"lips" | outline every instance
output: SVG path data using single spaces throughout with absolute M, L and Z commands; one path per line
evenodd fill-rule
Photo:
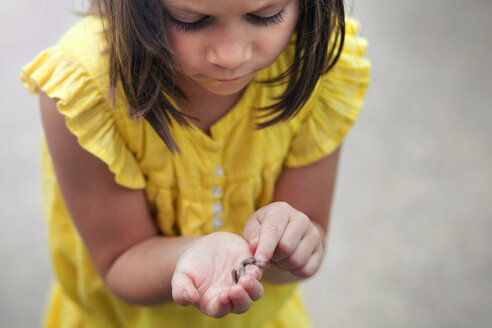
M 244 77 L 245 76 L 237 76 L 239 77 L 227 78 L 218 78 L 214 80 L 216 80 L 222 82 L 230 82 L 238 80 Z

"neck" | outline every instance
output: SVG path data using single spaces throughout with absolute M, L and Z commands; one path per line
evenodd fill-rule
M 191 122 L 205 133 L 210 135 L 210 127 L 222 117 L 226 115 L 234 106 L 240 98 L 245 89 L 244 89 L 237 93 L 230 95 L 218 95 L 210 92 L 194 81 L 187 79 L 183 80 L 178 80 L 177 83 L 184 93 L 187 99 L 180 102 L 179 105 L 182 110 L 196 119 Z

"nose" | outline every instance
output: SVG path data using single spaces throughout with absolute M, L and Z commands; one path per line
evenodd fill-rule
M 227 69 L 234 69 L 239 67 L 251 59 L 252 55 L 251 43 L 246 32 L 236 27 L 232 27 L 222 26 L 221 28 L 217 29 L 208 43 L 206 56 L 209 63 L 220 66 Z

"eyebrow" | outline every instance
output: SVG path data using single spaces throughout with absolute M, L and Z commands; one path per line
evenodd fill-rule
M 181 1 L 171 1 L 171 3 L 164 6 L 168 6 L 173 9 L 176 10 L 186 13 L 193 14 L 201 14 L 199 15 L 205 14 L 199 10 L 193 8 L 187 4 L 186 3 L 182 4 Z M 265 1 L 266 3 L 260 7 L 258 8 L 254 8 L 254 10 L 247 12 L 257 12 L 263 10 L 282 4 L 287 4 L 285 3 L 292 1 L 290 0 L 271 0 L 269 1 Z
M 254 12 L 259 11 L 282 4 L 282 5 L 287 4 L 285 3 L 292 1 L 290 0 L 275 0 L 274 2 L 265 4 L 264 6 L 260 8 L 255 10 Z

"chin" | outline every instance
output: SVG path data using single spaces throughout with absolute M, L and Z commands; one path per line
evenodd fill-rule
M 229 82 L 214 84 L 206 85 L 202 85 L 206 90 L 214 94 L 222 96 L 227 96 L 235 94 L 242 91 L 249 83 L 249 79 L 248 81 L 240 83 Z

